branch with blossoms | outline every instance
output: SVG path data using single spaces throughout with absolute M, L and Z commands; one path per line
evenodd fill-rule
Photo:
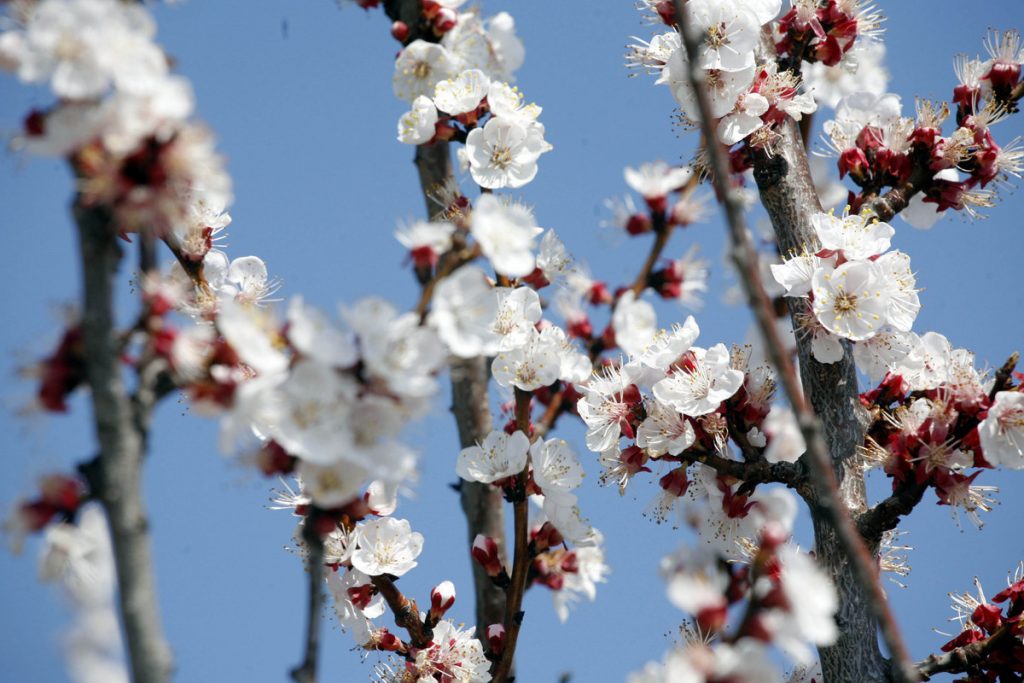
M 660 22 L 672 27 L 681 20 L 696 26 L 700 43 L 687 51 L 674 31 L 634 45 L 627 58 L 631 66 L 659 73 L 683 110 L 683 122 L 701 121 L 710 144 L 700 163 L 719 185 L 719 196 L 728 200 L 726 187 L 744 184 L 743 171 L 752 170 L 785 262 L 753 261 L 748 249 L 738 267 L 766 337 L 776 338 L 769 305 L 757 293 L 757 271 L 771 265 L 772 285 L 789 298 L 806 396 L 823 421 L 844 507 L 859 514 L 860 529 L 872 548 L 918 502 L 929 484 L 936 486 L 940 502 L 965 509 L 974 516 L 989 505 L 985 487 L 974 487 L 962 469 L 981 458 L 976 404 L 983 392 L 969 353 L 936 348 L 939 336 L 913 335 L 910 330 L 920 305 L 908 257 L 898 252 L 885 253 L 894 230 L 884 222 L 894 214 L 837 217 L 820 213 L 818 198 L 794 122 L 800 122 L 816 108 L 810 89 L 801 89 L 800 73 L 819 78 L 822 72 L 878 38 L 879 12 L 848 2 L 796 2 L 777 24 L 760 30 L 779 11 L 775 3 L 691 2 L 685 3 L 646 2 Z M 891 673 L 872 640 L 850 634 L 875 633 L 874 619 L 853 613 L 852 605 L 872 605 L 877 616 L 888 615 L 867 554 L 855 552 L 860 535 L 836 519 L 837 504 L 815 495 L 808 502 L 838 535 L 842 548 L 825 547 L 838 539 L 836 533 L 816 533 L 819 557 L 830 565 L 839 585 L 846 632 L 835 647 L 821 649 L 827 677 L 886 680 Z M 938 365 L 937 377 L 908 379 L 917 390 L 934 389 L 943 406 L 958 392 L 973 409 L 947 411 L 936 433 L 897 457 L 916 463 L 933 458 L 926 474 L 902 478 L 891 497 L 867 513 L 862 471 L 886 450 L 865 439 L 864 428 L 885 419 L 873 402 L 897 401 L 914 390 L 892 386 L 920 372 L 922 363 L 928 374 Z M 856 210 L 884 192 L 899 168 L 901 181 L 920 176 L 900 150 L 910 147 L 914 122 L 876 134 L 843 107 L 859 106 L 854 96 L 837 103 L 837 120 L 825 124 L 826 132 L 855 127 L 849 139 L 884 140 L 890 149 L 872 158 L 885 171 L 863 176 L 863 194 L 850 200 Z M 1014 87 L 1019 79 L 1019 40 L 1011 33 L 994 35 L 991 60 L 979 69 L 988 73 L 984 97 L 1007 104 L 1012 89 L 992 87 L 993 74 L 1006 72 Z M 963 185 L 962 190 L 1020 172 L 1014 150 L 1000 151 L 989 136 L 973 149 L 996 164 Z M 900 665 L 893 674 L 910 680 L 915 674 L 898 644 L 890 616 L 880 622 Z M 890 371 L 890 382 L 857 398 L 855 365 L 875 381 Z M 729 164 L 714 163 L 717 141 L 729 147 Z M 709 83 L 706 93 L 689 82 L 690 73 Z M 733 244 L 749 244 L 741 228 Z M 727 202 L 735 226 L 739 208 Z M 775 342 L 775 359 L 787 364 Z M 790 401 L 802 401 L 794 387 Z M 984 114 L 977 125 L 988 128 Z

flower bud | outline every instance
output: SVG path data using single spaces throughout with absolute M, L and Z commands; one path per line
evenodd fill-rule
M 431 606 L 429 614 L 430 621 L 435 622 L 439 621 L 455 602 L 456 597 L 456 593 L 454 585 L 451 581 L 446 580 L 436 586 L 431 593 Z
M 559 531 L 549 522 L 545 522 L 540 528 L 533 533 L 532 538 L 536 552 L 543 552 L 550 548 L 561 545 L 564 541 L 563 537 Z
M 377 650 L 398 652 L 399 651 L 405 651 L 407 648 L 400 638 L 391 633 L 385 628 L 381 628 L 372 634 L 370 642 Z
M 473 543 L 471 552 L 474 560 L 482 566 L 488 575 L 493 578 L 497 577 L 504 572 L 504 568 L 499 556 L 498 547 L 495 541 L 491 538 L 482 534 L 478 534 Z
M 490 647 L 491 652 L 495 655 L 499 655 L 503 652 L 505 641 L 505 627 L 501 624 L 496 623 L 488 626 L 486 630 L 486 637 Z
M 455 11 L 449 8 L 441 8 L 433 18 L 433 24 L 435 31 L 442 34 L 450 31 L 458 24 L 458 17 Z
M 71 512 L 75 511 L 81 503 L 83 492 L 81 483 L 78 479 L 61 474 L 51 474 L 43 478 L 40 483 L 41 497 L 42 501 L 60 510 Z
M 634 236 L 643 234 L 651 231 L 653 226 L 651 219 L 648 215 L 638 213 L 632 215 L 627 219 L 625 227 L 627 233 Z
M 408 38 L 409 34 L 409 27 L 405 22 L 399 21 L 395 21 L 392 25 L 390 30 L 393 38 L 404 44 Z

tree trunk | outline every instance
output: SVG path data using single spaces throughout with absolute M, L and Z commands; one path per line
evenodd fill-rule
M 819 503 L 812 494 L 807 497 L 813 520 L 817 556 L 836 584 L 840 600 L 837 619 L 841 636 L 833 646 L 819 648 L 826 683 L 881 683 L 889 680 L 889 666 L 878 646 L 878 624 L 871 612 L 869 599 L 858 582 L 833 528 L 825 518 Z M 844 356 L 838 363 L 820 364 L 812 357 L 810 336 L 797 333 L 801 380 L 806 396 L 822 423 L 839 486 L 840 500 L 853 515 L 866 510 L 866 495 L 863 474 L 857 466 L 857 449 L 863 442 L 863 429 L 857 420 L 858 392 L 855 367 L 849 345 L 844 342 Z M 811 177 L 803 144 L 795 124 L 788 120 L 782 129 L 782 138 L 773 157 L 758 155 L 755 159 L 754 173 L 763 203 L 770 217 L 783 256 L 806 249 L 813 251 L 820 247 L 809 217 L 822 210 Z M 806 300 L 790 299 L 794 328 L 799 330 L 797 317 L 808 310 Z

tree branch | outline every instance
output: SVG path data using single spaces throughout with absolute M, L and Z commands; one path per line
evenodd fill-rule
M 928 483 L 918 483 L 911 480 L 888 497 L 857 517 L 856 524 L 860 535 L 869 542 L 878 543 L 885 532 L 896 528 L 901 517 L 908 515 L 922 499 L 928 488 Z
M 728 459 L 711 453 L 693 453 L 685 451 L 679 456 L 690 462 L 699 462 L 716 470 L 719 474 L 740 480 L 752 486 L 761 483 L 780 483 L 799 491 L 805 491 L 808 483 L 806 472 L 800 463 L 770 463 L 764 460 L 746 462 Z
M 814 484 L 814 506 L 821 521 L 829 527 L 841 557 L 838 563 L 848 565 L 856 582 L 860 599 L 867 602 L 872 616 L 881 623 L 883 637 L 895 661 L 891 672 L 896 680 L 906 683 L 916 680 L 916 675 L 878 580 L 876 562 L 852 523 L 846 502 L 842 499 L 834 463 L 855 457 L 857 442 L 842 439 L 842 423 L 828 424 L 829 413 L 819 413 L 832 439 L 831 452 L 825 439 L 823 425 L 811 410 L 797 381 L 795 369 L 778 335 L 772 307 L 760 280 L 757 256 L 744 223 L 742 206 L 732 190 L 725 156 L 715 132 L 703 73 L 699 66 L 699 37 L 690 29 L 683 1 L 674 0 L 680 31 L 689 59 L 689 76 L 701 113 L 701 124 L 717 190 L 725 212 L 732 244 L 731 252 L 772 361 L 796 415 L 808 449 L 804 457 Z M 813 231 L 808 224 L 809 214 L 821 209 L 810 177 L 803 145 L 792 121 L 786 121 L 782 146 L 801 168 L 793 169 L 781 149 L 775 158 L 761 156 L 759 188 L 784 252 L 788 249 L 785 238 L 794 243 L 801 221 L 805 240 L 813 241 Z M 848 346 L 843 354 L 849 373 L 844 383 L 834 383 L 827 387 L 826 399 L 831 403 L 837 393 L 844 399 L 844 409 L 836 416 L 855 427 L 854 435 L 861 439 L 853 410 L 857 397 L 856 379 Z M 812 401 L 819 395 L 819 383 L 826 375 L 819 374 L 809 351 L 809 342 L 804 338 L 801 351 L 804 384 Z M 846 680 L 830 671 L 823 652 L 826 680 Z M 786 192 L 787 178 L 791 184 L 795 178 L 799 192 Z M 866 625 L 871 641 L 875 640 L 875 625 L 869 621 Z M 768 36 L 765 52 L 773 52 L 775 47 Z M 820 553 L 822 537 L 816 523 L 816 537 Z M 772 185 L 766 183 L 770 178 L 777 195 L 770 202 Z M 884 671 L 876 671 L 874 676 L 884 681 Z M 870 680 L 864 676 L 857 676 L 849 680 Z M 808 375 L 817 376 L 818 381 L 808 380 Z M 755 178 L 759 169 L 755 161 Z
M 433 638 L 433 631 L 420 620 L 417 606 L 415 601 L 407 598 L 395 585 L 391 578 L 385 575 L 371 576 L 371 581 L 381 594 L 394 615 L 396 624 L 408 632 L 411 645 L 416 648 L 424 648 L 430 645 Z
M 291 670 L 290 674 L 295 683 L 316 683 L 317 677 L 321 614 L 323 609 L 324 555 L 323 540 L 317 532 L 312 517 L 307 517 L 303 530 L 303 538 L 306 549 L 307 572 L 309 576 L 308 587 L 308 610 L 305 631 L 304 657 L 301 664 Z
M 955 649 L 942 655 L 932 654 L 926 659 L 916 665 L 917 671 L 923 681 L 928 681 L 933 676 L 939 673 L 960 673 L 965 672 L 985 662 L 992 651 L 999 647 L 1012 636 L 1014 624 L 1005 624 L 997 629 L 990 637 Z
M 94 421 L 100 451 L 93 465 L 82 469 L 88 474 L 91 492 L 104 508 L 109 523 L 118 581 L 119 604 L 134 683 L 165 683 L 171 676 L 173 664 L 160 619 L 148 525 L 141 492 L 141 470 L 150 411 L 155 400 L 155 392 L 141 391 L 134 401 L 128 396 L 121 374 L 120 340 L 115 326 L 113 296 L 113 283 L 122 254 L 110 213 L 102 207 L 86 207 L 76 202 L 73 209 L 79 232 L 84 292 L 82 329 L 85 349 L 86 379 L 91 389 Z M 144 377 L 143 387 L 150 384 Z

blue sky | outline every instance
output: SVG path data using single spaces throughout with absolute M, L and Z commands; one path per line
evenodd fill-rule
M 394 141 L 396 119 L 406 108 L 391 93 L 392 59 L 397 49 L 382 15 L 324 1 L 297 3 L 251 0 L 245 4 L 195 0 L 170 8 L 156 7 L 160 40 L 195 87 L 200 115 L 216 133 L 236 185 L 228 253 L 264 257 L 286 296 L 301 294 L 324 309 L 374 293 L 411 307 L 418 291 L 392 233 L 397 219 L 418 216 L 423 210 L 409 148 Z M 162 608 L 182 680 L 282 681 L 299 657 L 305 586 L 300 562 L 285 550 L 294 526 L 288 514 L 265 510 L 272 484 L 226 460 L 216 451 L 216 424 L 188 413 L 187 405 L 171 397 L 158 411 L 146 476 Z M 630 35 L 649 36 L 629 1 L 584 3 L 494 2 L 485 11 L 512 11 L 528 55 L 517 82 L 528 98 L 540 104 L 553 151 L 541 158 L 539 176 L 519 194 L 535 208 L 539 225 L 556 228 L 572 252 L 611 285 L 631 281 L 647 251 L 646 239 L 616 238 L 599 227 L 603 198 L 625 192 L 621 167 L 659 158 L 676 163 L 688 160 L 697 140 L 671 126 L 672 100 L 648 78 L 627 78 L 622 56 Z M 29 491 L 39 474 L 67 468 L 94 449 L 85 396 L 77 397 L 68 416 L 23 415 L 34 386 L 18 378 L 18 369 L 51 349 L 60 331 L 60 308 L 78 297 L 79 277 L 73 227 L 68 214 L 71 178 L 61 162 L 0 154 L 0 217 L 9 255 L 4 266 L 12 285 L 0 338 L 0 432 L 5 433 L 7 469 L 0 481 L 0 505 Z M 543 587 L 529 591 L 519 659 L 520 681 L 554 681 L 564 671 L 581 680 L 618 680 L 662 653 L 680 614 L 666 603 L 656 563 L 686 536 L 639 516 L 656 490 L 644 482 L 624 498 L 596 485 L 598 467 L 582 446 L 582 430 L 566 421 L 565 437 L 575 443 L 589 471 L 580 504 L 606 536 L 611 576 L 594 603 L 581 604 L 564 627 L 558 624 Z M 980 365 L 996 366 L 1024 340 L 1024 292 L 1015 276 L 1024 243 L 1021 196 L 1010 194 L 981 222 L 948 219 L 926 233 L 897 222 L 894 245 L 912 256 L 924 306 L 914 329 L 936 330 L 977 353 Z M 968 589 L 973 575 L 995 589 L 1024 554 L 1020 525 L 1024 474 L 984 473 L 980 482 L 1002 487 L 1001 501 L 981 533 L 965 522 L 961 531 L 929 493 L 908 524 L 912 571 L 906 589 L 889 588 L 913 656 L 923 658 L 945 641 L 930 629 L 950 627 L 947 591 Z M 952 55 L 981 52 L 985 30 L 1023 19 L 1018 0 L 975 2 L 884 2 L 891 87 L 910 110 L 915 95 L 945 99 L 953 85 Z M 465 597 L 451 614 L 471 620 L 464 525 L 451 489 L 457 444 L 444 393 L 433 415 L 410 429 L 409 440 L 422 449 L 422 482 L 398 512 L 427 537 L 419 567 L 401 581 L 406 592 L 421 599 L 442 579 L 453 579 Z M 0 582 L 5 609 L 0 612 L 0 665 L 11 680 L 65 680 L 55 635 L 69 618 L 58 596 L 35 581 L 35 544 L 18 558 L 0 551 Z M 723 225 L 716 217 L 673 238 L 668 253 L 678 257 L 694 242 L 713 263 L 713 288 L 698 318 L 705 343 L 743 341 L 749 317 L 721 301 L 729 281 L 721 264 Z M 370 671 L 332 620 L 324 626 L 323 681 L 365 680 Z M 49 103 L 49 95 L 0 78 L 0 132 L 13 131 L 29 108 Z M 1020 115 L 996 128 L 1002 144 L 1024 131 Z M 662 325 L 686 317 L 681 308 L 659 307 Z M 132 303 L 125 274 L 124 315 Z

